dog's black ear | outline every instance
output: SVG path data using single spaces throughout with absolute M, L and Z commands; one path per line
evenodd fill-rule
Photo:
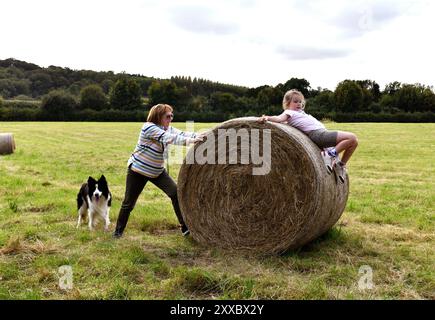
M 89 184 L 91 182 L 96 183 L 96 181 L 93 177 L 89 176 L 88 181 Z
M 101 175 L 100 179 L 98 180 L 101 181 L 106 181 L 106 179 L 104 175 Z

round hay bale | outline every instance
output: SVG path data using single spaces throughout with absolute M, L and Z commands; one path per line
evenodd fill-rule
M 15 148 L 15 143 L 14 138 L 12 133 L 4 133 L 0 134 L 0 155 L 4 155 L 11 154 L 14 152 Z
M 207 133 L 207 140 L 196 144 L 189 150 L 180 170 L 178 180 L 178 195 L 182 214 L 194 240 L 205 245 L 228 249 L 247 250 L 258 253 L 276 254 L 303 246 L 326 232 L 338 221 L 344 210 L 348 196 L 349 185 L 347 176 L 345 185 L 340 183 L 334 173 L 328 174 L 320 154 L 320 150 L 305 134 L 287 125 L 274 123 L 259 124 L 254 116 L 226 121 Z M 253 175 L 254 169 L 260 167 L 259 162 L 254 162 L 253 148 L 251 143 L 249 164 L 242 161 L 243 150 L 248 149 L 238 137 L 237 146 L 225 148 L 226 163 L 219 164 L 218 157 L 219 143 L 226 140 L 219 133 L 232 131 L 242 135 L 248 131 L 252 142 L 257 136 L 253 134 L 258 131 L 260 151 L 266 144 L 268 137 L 265 129 L 269 129 L 271 162 L 270 171 L 265 174 Z M 237 151 L 238 155 L 236 164 L 228 164 L 231 153 Z M 208 163 L 197 159 L 200 154 L 208 157 Z M 264 148 L 263 157 L 267 154 Z

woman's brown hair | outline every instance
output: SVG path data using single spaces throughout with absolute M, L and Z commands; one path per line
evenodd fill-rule
M 157 125 L 161 125 L 162 124 L 162 120 L 166 113 L 169 112 L 173 112 L 173 108 L 170 105 L 166 104 L 157 104 L 150 109 L 147 119 L 147 122 L 151 122 Z

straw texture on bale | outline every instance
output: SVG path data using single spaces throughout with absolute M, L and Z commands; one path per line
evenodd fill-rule
M 304 134 L 298 130 L 287 125 L 268 122 L 264 124 L 257 123 L 257 118 L 249 117 L 228 120 L 207 133 L 207 137 L 215 136 L 218 142 L 218 129 L 246 129 L 249 133 L 253 129 L 271 129 L 271 169 L 267 175 L 252 175 L 252 168 L 260 166 L 252 163 L 246 164 L 209 164 L 187 163 L 186 161 L 205 142 L 197 143 L 189 150 L 180 170 L 178 180 L 178 196 L 183 217 L 191 232 L 193 239 L 207 246 L 214 246 L 227 249 L 244 250 L 267 254 L 276 254 L 305 245 L 325 233 L 338 221 L 344 210 L 347 201 L 349 184 L 347 175 L 344 184 L 339 183 L 334 173 L 328 174 L 320 154 L 320 149 Z M 240 153 L 240 139 L 236 149 Z M 263 144 L 260 133 L 260 151 Z M 219 144 L 215 143 L 216 156 Z
M 15 148 L 15 142 L 13 136 L 13 134 L 9 133 L 1 133 L 0 136 L 0 155 L 4 155 L 11 154 L 14 152 Z

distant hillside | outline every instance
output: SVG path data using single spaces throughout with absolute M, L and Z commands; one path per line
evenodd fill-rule
M 288 89 L 298 89 L 306 99 L 306 110 L 318 119 L 328 118 L 336 121 L 417 122 L 433 122 L 435 118 L 435 95 L 432 87 L 419 84 L 404 84 L 397 81 L 387 84 L 383 91 L 375 80 L 344 80 L 339 83 L 334 91 L 320 88 L 312 89 L 308 80 L 292 77 L 288 80 L 275 86 L 264 85 L 254 88 L 250 88 L 189 77 L 172 77 L 168 79 L 160 79 L 136 74 L 116 73 L 111 71 L 99 72 L 88 70 L 73 70 L 69 68 L 54 66 L 43 68 L 35 64 L 10 58 L 5 60 L 0 60 L 0 120 L 7 121 L 23 120 L 108 121 L 142 121 L 146 110 L 157 103 L 166 103 L 174 106 L 176 110 L 176 121 L 192 120 L 207 122 L 217 122 L 237 117 L 247 116 L 276 115 L 282 113 L 282 98 Z
M 11 98 L 19 96 L 26 96 L 32 98 L 38 98 L 55 89 L 64 89 L 75 95 L 79 94 L 81 89 L 86 86 L 92 84 L 99 84 L 107 95 L 110 89 L 117 80 L 124 77 L 135 79 L 140 86 L 144 97 L 146 95 L 149 88 L 153 81 L 165 80 L 134 74 L 119 73 L 117 74 L 111 71 L 103 72 L 98 72 L 90 70 L 73 70 L 67 67 L 51 66 L 47 68 L 43 68 L 35 64 L 10 58 L 5 60 L 0 60 L 0 95 L 4 98 Z M 220 91 L 228 92 L 238 95 L 242 95 L 249 89 L 244 87 L 223 84 L 202 79 L 192 79 L 184 77 L 174 77 L 170 79 L 178 85 L 184 85 L 190 83 L 191 90 L 193 95 L 209 95 L 213 92 Z

